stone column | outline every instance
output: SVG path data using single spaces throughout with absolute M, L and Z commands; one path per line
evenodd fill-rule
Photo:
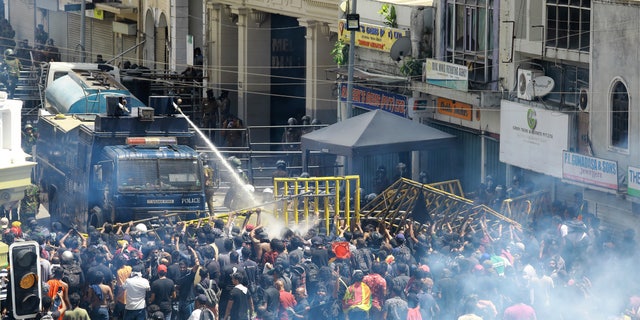
M 188 2 L 174 0 L 172 3 L 170 13 L 170 35 L 169 35 L 171 46 L 170 56 L 169 61 L 170 69 L 181 73 L 186 67 L 186 55 L 189 54 L 193 55 L 193 52 L 186 52 L 186 37 L 188 33 L 188 21 L 189 17 Z
M 238 28 L 238 57 L 237 70 L 238 74 L 237 85 L 237 116 L 245 122 L 245 126 L 248 122 L 247 115 L 247 98 L 248 72 L 248 39 L 249 35 L 248 24 L 248 16 L 249 10 L 245 8 L 232 8 L 231 9 L 234 14 L 237 14 L 237 20 L 236 24 Z
M 321 24 L 318 21 L 301 18 L 298 19 L 300 26 L 306 27 L 306 32 L 305 36 L 306 42 L 306 69 L 305 73 L 306 81 L 305 88 L 306 102 L 305 104 L 306 114 L 314 118 L 317 107 L 318 60 L 317 50 L 318 44 L 318 35 Z
M 207 21 L 205 22 L 207 31 L 205 37 L 204 56 L 205 60 L 204 65 L 205 65 L 206 89 L 213 89 L 217 92 L 219 92 L 220 88 L 221 77 L 219 65 L 220 50 L 221 46 L 219 46 L 221 34 L 220 30 L 221 16 L 224 7 L 219 3 L 208 2 L 206 9 L 206 17 Z
M 333 81 L 326 79 L 326 69 L 334 67 L 334 63 L 331 57 L 330 53 L 337 38 L 336 33 L 331 31 L 331 27 L 328 23 L 307 19 L 298 19 L 300 25 L 306 28 L 306 107 L 305 105 L 306 113 L 314 119 L 319 119 L 324 123 L 331 123 L 335 121 L 336 106 L 336 102 L 331 93 Z

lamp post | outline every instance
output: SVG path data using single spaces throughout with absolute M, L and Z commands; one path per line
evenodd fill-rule
M 357 0 L 351 0 L 352 3 L 350 13 L 347 14 L 347 20 L 346 22 L 347 30 L 350 31 L 350 39 L 348 73 L 347 94 L 347 110 L 346 114 L 349 119 L 352 115 L 352 109 L 354 73 L 355 51 L 355 34 L 358 29 L 359 31 L 359 16 L 356 12 Z

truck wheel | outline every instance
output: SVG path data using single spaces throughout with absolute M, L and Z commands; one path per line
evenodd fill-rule
M 104 223 L 104 219 L 102 211 L 102 209 L 98 207 L 94 207 L 91 211 L 90 213 L 89 226 L 93 226 L 97 228 L 98 228 L 102 227 Z

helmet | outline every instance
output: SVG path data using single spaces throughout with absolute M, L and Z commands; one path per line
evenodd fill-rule
M 279 169 L 286 169 L 287 165 L 286 167 L 286 162 L 283 160 L 278 160 L 276 163 L 276 168 Z
M 303 172 L 300 174 L 300 178 L 309 178 L 310 176 L 311 175 L 307 172 Z
M 69 263 L 73 262 L 74 258 L 74 256 L 72 252 L 68 250 L 65 250 L 60 257 L 62 262 Z
M 230 156 L 232 157 L 228 158 L 229 163 L 235 166 L 236 167 L 240 167 L 242 163 L 241 164 L 241 160 L 234 156 Z
M 320 125 L 321 123 L 322 122 L 318 119 L 314 119 L 311 121 L 311 125 Z
M 307 115 L 306 115 L 301 118 L 302 124 L 307 125 L 309 125 L 311 121 L 311 117 Z
M 287 123 L 290 125 L 297 125 L 297 120 L 294 118 L 292 117 L 288 119 Z
M 25 127 L 25 129 L 33 129 L 33 126 L 31 124 L 27 124 Z
M 370 202 L 374 200 L 377 196 L 375 193 L 371 193 L 365 196 L 365 200 L 366 202 Z
M 135 226 L 135 230 L 141 233 L 146 233 L 147 231 L 147 226 L 145 224 L 141 223 L 140 223 Z
M 8 56 L 13 56 L 14 54 L 14 50 L 10 48 L 9 48 L 5 50 L 4 53 L 5 57 Z

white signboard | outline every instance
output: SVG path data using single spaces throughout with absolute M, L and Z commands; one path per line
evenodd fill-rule
M 562 166 L 563 174 L 563 179 L 574 181 L 608 189 L 618 190 L 617 162 L 565 151 L 563 154 L 563 162 Z
M 468 67 L 461 65 L 446 62 L 433 59 L 426 59 L 426 62 L 423 67 L 423 81 L 433 85 L 454 89 L 467 92 L 468 88 Z
M 629 166 L 628 169 L 628 175 L 627 179 L 628 183 L 628 187 L 627 194 L 636 197 L 640 197 L 640 168 Z
M 560 112 L 530 107 L 512 101 L 502 100 L 500 114 L 500 161 L 512 165 L 559 178 L 562 178 L 562 152 L 568 149 L 570 128 L 568 115 Z

